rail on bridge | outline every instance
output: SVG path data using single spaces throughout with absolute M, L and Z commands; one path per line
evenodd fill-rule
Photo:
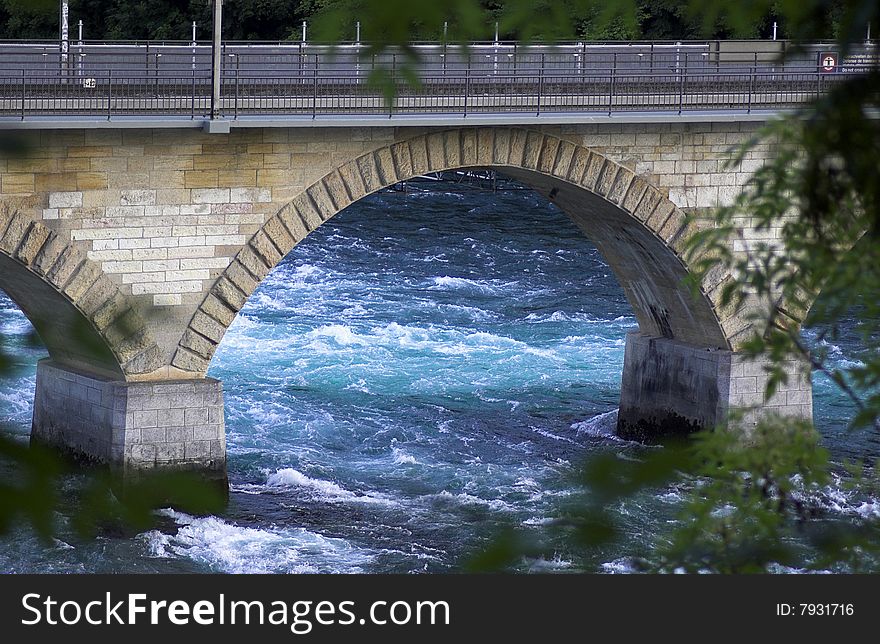
M 579 43 L 528 46 L 509 42 L 474 43 L 466 47 L 441 43 L 415 43 L 416 59 L 394 51 L 364 58 L 365 43 L 334 46 L 300 43 L 224 43 L 222 55 L 220 112 L 226 120 L 253 117 L 391 116 L 531 114 L 537 116 L 553 114 L 609 115 L 635 112 L 674 113 L 716 111 L 752 112 L 790 108 L 810 101 L 850 74 L 864 72 L 878 64 L 877 51 L 868 43 L 830 68 L 822 62 L 834 47 L 819 43 L 792 50 L 782 41 Z M 209 43 L 161 42 L 75 43 L 64 61 L 57 43 L 0 42 L 0 122 L 66 118 L 182 117 L 200 121 L 211 118 L 211 48 Z M 387 103 L 380 88 L 368 81 L 376 70 L 383 70 L 397 89 L 393 103 Z M 405 82 L 409 71 L 416 71 L 420 79 L 418 86 Z

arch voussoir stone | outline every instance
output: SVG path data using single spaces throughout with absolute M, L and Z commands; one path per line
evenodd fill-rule
M 544 136 L 536 165 L 536 169 L 543 174 L 552 176 L 554 167 L 556 163 L 558 150 L 561 143 L 561 140 L 553 136 Z
M 284 224 L 279 216 L 276 215 L 270 218 L 263 227 L 263 231 L 279 252 L 281 256 L 286 255 L 296 244 L 299 240 L 294 238 L 292 234 Z
M 477 148 L 476 154 L 477 158 L 477 165 L 492 165 L 494 161 L 495 139 L 496 129 L 492 128 L 481 128 L 476 130 Z
M 324 187 L 333 204 L 333 207 L 337 210 L 342 210 L 353 202 L 353 198 L 349 192 L 345 182 L 340 174 L 338 170 L 334 170 L 324 178 Z
M 511 150 L 511 130 L 507 129 L 495 130 L 495 135 L 493 139 L 493 159 L 495 165 L 504 166 L 509 165 Z
M 573 160 L 576 147 L 572 142 L 565 140 L 560 140 L 556 156 L 552 168 L 550 168 L 549 173 L 558 178 L 563 179 L 567 178 L 570 167 Z
M 478 165 L 478 143 L 476 130 L 472 128 L 467 128 L 460 131 L 460 162 L 462 167 L 471 167 Z
M 391 156 L 398 175 L 404 177 L 409 177 L 413 175 L 413 167 L 409 143 L 405 141 L 394 143 L 390 148 Z M 330 176 L 336 176 L 339 172 L 337 172 Z M 351 202 L 351 198 L 349 194 L 349 203 Z

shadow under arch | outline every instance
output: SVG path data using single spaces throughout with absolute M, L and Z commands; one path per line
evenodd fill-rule
M 742 332 L 734 311 L 719 311 L 713 296 L 725 276 L 708 276 L 697 298 L 683 282 L 689 273 L 684 251 L 691 229 L 685 214 L 655 187 L 627 168 L 587 148 L 549 134 L 521 128 L 488 127 L 445 130 L 418 135 L 378 149 L 345 162 L 294 198 L 256 232 L 217 280 L 194 315 L 180 341 L 172 365 L 186 371 L 199 364 L 204 374 L 226 329 L 262 280 L 294 247 L 312 231 L 352 203 L 383 188 L 430 172 L 473 167 L 495 168 L 538 190 L 563 210 L 596 245 L 626 293 L 644 335 L 676 340 L 706 349 L 732 349 L 732 338 Z
M 115 380 L 135 379 L 160 367 L 162 363 L 161 354 L 141 318 L 117 287 L 85 253 L 12 205 L 4 203 L 0 208 L 0 287 L 21 310 L 35 328 L 53 361 L 84 372 Z

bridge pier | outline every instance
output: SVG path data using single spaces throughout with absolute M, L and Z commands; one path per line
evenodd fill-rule
M 768 374 L 763 370 L 767 360 L 753 360 L 742 354 L 727 350 L 708 349 L 666 338 L 649 336 L 636 331 L 627 335 L 617 434 L 624 438 L 649 442 L 665 436 L 680 435 L 723 424 L 731 411 L 742 409 L 745 428 L 753 427 L 762 416 L 773 414 L 808 419 L 812 419 L 812 397 L 809 364 L 795 361 L 785 363 L 789 381 L 769 399 L 764 395 Z
M 77 458 L 106 465 L 128 477 L 145 470 L 163 469 L 200 471 L 212 479 L 226 479 L 226 456 L 222 382 L 211 378 L 144 382 L 130 382 L 112 379 L 76 370 L 48 359 L 38 362 L 31 440 L 52 446 Z

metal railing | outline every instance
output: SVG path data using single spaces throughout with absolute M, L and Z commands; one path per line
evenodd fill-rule
M 721 47 L 717 41 L 678 43 L 570 43 L 540 46 L 498 42 L 476 43 L 466 48 L 439 43 L 417 45 L 418 58 L 394 52 L 366 58 L 361 44 L 331 47 L 301 44 L 226 43 L 222 58 L 220 113 L 230 119 L 264 116 L 311 117 L 347 115 L 415 116 L 420 115 L 531 114 L 653 112 L 679 113 L 712 110 L 746 112 L 789 108 L 811 100 L 848 76 L 876 68 L 879 59 L 871 47 L 827 73 L 818 63 L 819 44 L 782 60 L 761 41 L 751 47 Z M 43 117 L 100 117 L 167 116 L 209 119 L 211 107 L 210 48 L 202 43 L 85 43 L 72 45 L 67 62 L 62 62 L 56 46 L 44 43 L 0 43 L 0 119 L 25 119 Z M 387 103 L 381 88 L 368 81 L 380 69 L 395 89 L 395 100 Z M 407 72 L 415 71 L 420 79 L 416 86 L 406 82 Z

